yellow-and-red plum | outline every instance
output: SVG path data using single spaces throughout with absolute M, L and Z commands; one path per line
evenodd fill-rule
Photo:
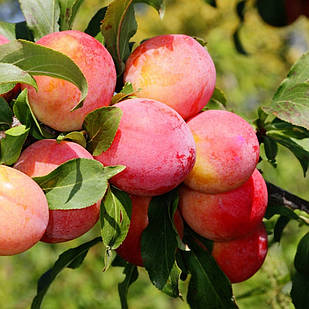
M 135 91 L 135 95 L 141 98 L 147 98 L 157 100 L 166 104 L 175 109 L 185 120 L 197 114 L 208 102 L 214 90 L 216 81 L 216 72 L 214 64 L 208 52 L 203 46 L 190 36 L 179 34 L 168 34 L 154 37 L 145 41 L 139 46 L 134 51 L 129 57 L 127 61 L 124 76 L 124 82 L 131 82 Z
M 2 165 L 0 165 L 0 255 L 14 255 L 25 251 L 37 243 L 43 235 L 47 227 L 49 216 L 48 204 L 43 191 L 35 181 L 25 174 L 13 168 Z
M 23 86 L 29 88 L 29 101 L 32 109 L 36 117 L 43 123 L 58 131 L 69 131 L 81 129 L 85 116 L 90 112 L 98 108 L 109 105 L 112 96 L 114 92 L 116 81 L 116 70 L 111 56 L 103 45 L 94 38 L 85 33 L 73 30 L 68 30 L 49 34 L 39 39 L 36 43 L 63 53 L 72 59 L 79 67 L 83 73 L 88 83 L 88 94 L 81 108 L 71 111 L 79 102 L 81 94 L 80 90 L 74 85 L 67 81 L 47 76 L 34 76 L 38 86 L 38 93 L 33 87 L 24 85 Z
M 196 144 L 196 162 L 192 170 L 185 180 L 185 184 L 192 189 L 198 191 L 206 193 L 218 193 L 232 190 L 240 186 L 249 179 L 255 168 L 258 162 L 259 156 L 259 143 L 254 130 L 249 123 L 239 116 L 231 112 L 220 110 L 208 110 L 197 115 L 188 122 Z

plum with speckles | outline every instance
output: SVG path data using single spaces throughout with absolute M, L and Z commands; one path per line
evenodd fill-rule
M 186 186 L 182 186 L 180 192 L 180 208 L 183 218 L 192 229 L 200 235 L 206 238 L 217 241 L 222 241 L 231 240 L 248 234 L 258 226 L 262 220 L 266 210 L 268 198 L 267 189 L 264 179 L 256 168 L 254 172 L 247 182 L 235 189 L 227 192 L 215 194 L 208 194 L 193 190 Z
M 169 34 L 154 37 L 145 41 L 139 46 L 134 51 L 129 57 L 127 61 L 124 76 L 124 82 L 131 82 L 135 90 L 135 95 L 141 98 L 147 98 L 157 100 L 168 105 L 174 109 L 185 119 L 187 119 L 197 114 L 208 102 L 214 90 L 216 81 L 216 72 L 214 64 L 208 52 L 203 46 L 190 36 L 179 34 Z
M 83 73 L 88 83 L 88 94 L 81 108 L 71 111 L 78 103 L 81 95 L 80 90 L 74 85 L 67 81 L 47 76 L 34 76 L 38 86 L 38 92 L 32 86 L 23 85 L 22 88 L 28 88 L 29 92 L 29 102 L 36 117 L 43 123 L 58 131 L 71 131 L 81 129 L 85 116 L 92 111 L 98 108 L 109 105 L 115 89 L 116 81 L 116 70 L 111 56 L 103 45 L 96 39 L 85 33 L 73 30 L 68 30 L 49 34 L 39 39 L 36 43 L 63 53 L 72 59 L 79 67 Z
M 0 255 L 14 255 L 26 251 L 34 245 L 40 240 L 46 229 L 49 218 L 48 204 L 44 193 L 37 183 L 24 173 L 10 167 L 0 165 Z
M 239 116 L 231 112 L 220 110 L 209 110 L 201 113 L 191 119 L 188 123 L 194 138 L 196 145 L 196 162 L 192 170 L 185 180 L 185 184 L 192 189 L 198 191 L 206 193 L 218 193 L 232 190 L 240 186 L 249 179 L 255 168 L 258 162 L 259 156 L 259 143 L 254 130 L 249 123 Z
M 123 113 L 115 138 L 110 148 L 95 158 L 105 165 L 126 165 L 125 170 L 110 179 L 111 183 L 120 189 L 134 195 L 151 196 L 163 194 L 173 189 L 181 183 L 193 167 L 195 160 L 195 144 L 191 133 L 188 126 L 179 114 L 174 110 L 168 106 L 155 100 L 136 98 L 123 101 L 114 105 L 121 109 Z
M 46 175 L 63 163 L 71 159 L 80 158 L 93 159 L 92 155 L 85 149 L 77 143 L 66 141 L 57 142 L 56 140 L 48 139 L 43 139 L 32 144 L 25 149 L 18 160 L 13 167 L 32 177 L 42 176 Z M 88 207 L 80 209 L 58 210 L 49 210 L 50 216 L 46 231 L 41 240 L 50 243 L 55 243 L 62 242 L 74 239 L 85 233 L 93 227 L 99 218 L 100 208 L 100 200 L 97 203 Z

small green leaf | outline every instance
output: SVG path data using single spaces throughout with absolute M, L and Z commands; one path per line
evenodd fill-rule
M 6 100 L 1 97 L 0 98 L 0 130 L 4 130 L 8 129 L 12 125 L 13 119 L 13 113 Z
M 68 250 L 62 253 L 57 260 L 53 266 L 53 267 L 43 274 L 38 281 L 37 289 L 37 293 L 35 297 L 32 302 L 31 309 L 37 309 L 41 308 L 41 305 L 44 297 L 50 286 L 58 274 L 66 267 L 72 267 L 72 265 L 77 265 L 76 262 L 78 259 L 80 262 L 81 256 L 84 259 L 89 249 L 96 244 L 102 240 L 98 237 L 77 247 Z
M 104 8 L 99 9 L 94 16 L 93 16 L 84 32 L 94 37 L 100 32 L 101 23 L 105 16 L 107 8 L 106 7 L 102 7 Z
M 281 120 L 277 118 L 270 124 L 271 125 L 266 126 L 267 131 L 274 130 L 280 133 L 289 137 L 297 139 L 301 139 L 308 138 L 309 136 L 309 130 L 308 130 L 303 127 L 297 126 L 287 122 Z
M 86 148 L 86 141 L 85 136 L 83 131 L 73 131 L 66 134 L 62 133 L 57 137 L 57 141 L 60 142 L 63 140 L 70 140 L 76 143 L 77 143 L 83 147 Z
M 174 228 L 173 224 L 172 215 L 176 205 L 177 207 L 178 195 L 175 190 L 161 196 L 153 197 L 148 208 L 148 212 L 149 224 L 143 232 L 141 242 L 141 251 L 143 263 L 149 275 L 151 281 L 158 289 L 163 290 L 167 283 L 170 277 L 176 257 L 176 251 L 178 246 L 177 237 L 177 233 Z
M 27 41 L 21 40 L 17 40 L 0 46 L 0 62 L 11 64 L 13 64 L 31 75 L 45 75 L 66 80 L 77 86 L 81 92 L 80 103 L 84 100 L 87 94 L 88 90 L 87 82 L 83 74 L 79 68 L 68 56 L 49 48 Z
M 16 83 L 24 83 L 33 86 L 37 91 L 37 86 L 36 82 L 32 76 L 28 73 L 21 69 L 17 66 L 9 63 L 0 63 L 0 87 L 2 83 L 3 84 L 8 83 L 13 83 L 13 87 L 11 84 L 10 87 L 12 89 Z M 0 94 L 5 93 L 9 90 L 5 89 L 1 92 L 1 86 L 0 89 Z
M 297 271 L 302 274 L 308 277 L 309 279 L 309 231 L 300 241 L 298 244 L 297 251 L 295 257 L 294 264 Z
M 59 26 L 58 22 L 60 11 L 58 0 L 19 0 L 20 6 L 28 26 L 32 31 L 34 35 L 35 40 L 37 40 L 43 36 L 47 35 L 47 34 L 59 31 Z
M 76 16 L 77 13 L 80 6 L 84 1 L 85 0 L 58 0 L 60 8 L 60 23 L 59 21 L 61 31 L 68 30 L 72 29 L 72 25 Z
M 28 90 L 24 89 L 19 95 L 15 101 L 13 108 L 14 113 L 17 118 L 22 124 L 31 129 L 31 134 L 33 133 L 33 129 L 37 129 L 38 133 L 41 137 L 45 136 L 41 128 L 39 123 L 34 114 L 29 103 L 28 98 Z
M 15 40 L 15 24 L 2 21 L 0 21 L 0 34 L 7 38 L 9 40 Z
M 275 225 L 274 230 L 274 241 L 276 242 L 280 242 L 281 237 L 285 227 L 286 227 L 290 220 L 290 218 L 286 216 L 281 215 L 278 219 Z
M 29 28 L 26 22 L 24 21 L 15 24 L 15 29 L 16 39 L 21 39 L 30 41 L 34 42 L 34 37 L 32 32 Z
M 109 259 L 110 251 L 118 248 L 125 238 L 128 232 L 130 224 L 132 205 L 131 200 L 125 192 L 117 190 L 116 188 L 108 188 L 108 189 L 101 206 L 101 214 L 100 218 L 101 228 L 101 234 L 104 246 L 105 246 L 105 268 L 109 267 Z
M 126 82 L 121 91 L 113 96 L 111 101 L 111 105 L 113 105 L 129 97 L 134 95 L 134 91 L 133 86 L 130 82 Z
M 87 132 L 89 136 L 89 140 L 87 148 L 94 156 L 99 156 L 102 152 L 107 150 L 111 145 L 113 141 L 117 131 L 120 121 L 122 114 L 121 108 L 110 106 L 108 107 L 104 107 L 97 109 L 86 116 L 83 125 L 83 127 Z
M 305 150 L 302 146 L 298 144 L 291 139 L 281 134 L 274 132 L 267 132 L 267 136 L 268 136 L 276 142 L 282 145 L 287 148 L 293 153 L 300 163 L 303 169 L 304 177 L 306 176 L 307 168 L 308 170 L 309 160 L 309 152 Z
M 5 164 L 10 165 L 14 164 L 18 159 L 20 155 L 23 145 L 27 137 L 30 129 L 25 127 L 27 126 L 21 125 L 9 129 L 5 132 L 5 136 L 2 140 L 1 138 L 1 143 L 0 162 Z
M 292 286 L 291 295 L 292 301 L 295 307 L 295 309 L 302 309 L 307 308 L 309 301 L 309 292 L 308 294 L 309 288 L 309 280 L 307 275 L 299 274 L 301 273 L 296 272 L 293 278 L 292 282 Z
M 210 5 L 216 8 L 217 7 L 216 2 L 216 0 L 205 0 L 203 1 Z
M 215 88 L 215 89 L 210 100 L 207 104 L 203 109 L 204 110 L 217 109 L 221 110 L 225 110 L 225 108 L 227 101 L 226 97 L 222 90 L 218 88 Z
M 187 239 L 191 251 L 187 251 L 183 253 L 189 270 L 191 274 L 191 278 L 189 284 L 187 297 L 187 301 L 191 308 L 199 309 L 212 308 L 217 309 L 238 308 L 233 297 L 231 284 L 226 276 L 220 269 L 211 255 L 207 250 L 203 249 L 192 239 Z
M 151 6 L 155 9 L 156 9 L 159 14 L 161 19 L 164 17 L 165 9 L 166 5 L 165 0 L 135 0 L 136 3 L 140 2 L 141 3 L 145 3 Z M 211 0 L 214 1 L 216 0 Z
M 124 269 L 122 273 L 126 276 L 125 277 L 124 281 L 118 284 L 118 291 L 121 303 L 121 309 L 128 309 L 127 296 L 130 285 L 136 281 L 138 277 L 138 271 L 136 266 L 131 264 L 127 264 Z
M 178 298 L 176 297 L 181 297 L 179 289 L 179 282 L 181 271 L 175 262 L 173 265 L 171 270 L 167 281 L 165 285 L 163 286 L 162 291 L 163 292 L 171 297 Z
M 0 82 L 0 95 L 3 94 L 4 94 L 10 91 L 15 87 L 16 83 L 3 83 L 1 84 Z M 1 62 L 0 65 L 1 67 Z
M 264 136 L 263 139 L 265 154 L 269 162 L 275 167 L 276 167 L 276 158 L 278 151 L 278 146 L 276 142 L 274 140 L 267 136 Z
M 299 216 L 292 210 L 289 208 L 285 206 L 276 204 L 270 199 L 267 206 L 266 212 L 264 216 L 266 219 L 270 219 L 272 217 L 277 214 L 287 217 L 290 219 L 296 220 L 300 220 Z
M 108 179 L 106 171 L 104 171 L 110 167 L 105 168 L 101 163 L 95 160 L 82 158 L 78 158 L 66 162 L 59 166 L 46 176 L 34 177 L 34 179 L 41 187 L 45 193 L 50 209 L 81 209 L 92 205 L 102 199 L 107 189 L 108 183 Z M 115 173 L 122 171 L 123 167 L 115 167 Z

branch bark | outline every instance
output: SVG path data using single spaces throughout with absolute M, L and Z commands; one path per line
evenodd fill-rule
M 268 190 L 269 200 L 269 201 L 274 203 L 278 203 L 287 207 L 294 210 L 297 209 L 301 210 L 309 214 L 309 201 L 303 199 L 269 182 L 266 182 Z

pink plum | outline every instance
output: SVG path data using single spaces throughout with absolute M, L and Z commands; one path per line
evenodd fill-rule
M 89 152 L 81 146 L 73 142 L 63 141 L 59 143 L 55 140 L 49 139 L 44 139 L 36 142 L 27 147 L 22 153 L 19 159 L 16 163 L 14 167 L 19 170 L 32 177 L 43 176 L 49 173 L 66 161 L 76 158 L 81 158 L 94 159 Z M 62 242 L 74 239 L 85 233 L 92 228 L 99 218 L 100 208 L 100 200 L 98 203 L 82 209 L 58 210 L 50 210 L 50 217 L 46 231 L 41 241 L 52 243 Z
M 223 242 L 214 242 L 213 247 L 212 254 L 221 269 L 232 283 L 238 283 L 246 280 L 255 274 L 263 264 L 268 250 L 267 235 L 264 225 L 261 223 L 255 230 L 246 236 L 229 241 Z
M 147 98 L 157 100 L 166 104 L 175 109 L 185 120 L 197 114 L 208 102 L 215 88 L 216 76 L 215 66 L 207 50 L 194 39 L 190 36 L 179 34 L 169 34 L 154 37 L 147 40 L 137 47 L 127 60 L 124 76 L 124 82 L 131 82 L 135 90 L 135 95 L 142 98 Z
M 17 170 L 0 164 L 0 255 L 14 255 L 25 251 L 30 248 L 40 240 L 46 229 L 49 217 L 48 204 L 44 193 L 37 183 L 28 176 Z
M 88 83 L 88 95 L 84 102 L 82 107 L 74 111 L 70 111 L 78 104 L 80 97 L 80 92 L 78 88 L 70 82 L 46 76 L 35 76 L 39 91 L 37 93 L 33 87 L 22 85 L 29 89 L 29 101 L 35 115 L 41 122 L 59 131 L 69 131 L 81 129 L 84 118 L 90 112 L 98 108 L 109 105 L 112 96 L 114 92 L 116 81 L 116 73 L 114 64 L 111 56 L 102 44 L 94 38 L 85 33 L 71 30 L 48 34 L 36 42 L 36 43 L 63 53 L 71 58 L 79 67 L 85 76 Z
M 95 158 L 105 165 L 125 165 L 126 169 L 111 179 L 111 183 L 122 190 L 135 195 L 151 196 L 163 194 L 171 190 L 181 183 L 192 168 L 195 160 L 195 144 L 191 133 L 187 125 L 178 113 L 168 106 L 155 100 L 137 98 L 123 101 L 115 105 L 121 109 L 123 113 L 115 138 L 110 148 Z
M 192 189 L 198 191 L 206 193 L 218 193 L 232 190 L 240 186 L 249 179 L 255 168 L 258 162 L 259 156 L 259 143 L 254 130 L 249 123 L 239 116 L 231 112 L 220 110 L 209 110 L 201 113 L 191 119 L 188 123 L 195 141 L 197 154 L 196 162 L 191 172 L 185 180 L 185 184 Z
M 248 234 L 258 226 L 262 220 L 266 210 L 268 197 L 266 184 L 262 176 L 257 169 L 256 169 L 248 181 L 241 186 L 231 191 L 215 194 L 208 194 L 193 190 L 183 185 L 180 191 L 180 208 L 183 218 L 192 229 L 200 235 L 206 238 L 217 241 L 223 241 L 235 239 Z

